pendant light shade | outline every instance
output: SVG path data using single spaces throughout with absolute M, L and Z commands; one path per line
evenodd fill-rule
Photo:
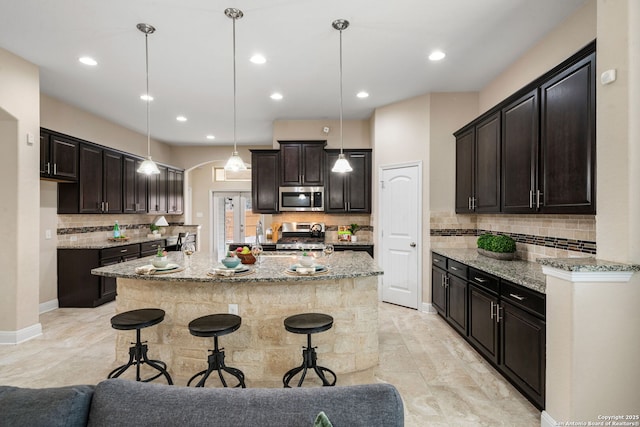
M 342 67 L 342 31 L 348 28 L 349 24 L 349 21 L 342 19 L 337 19 L 332 24 L 333 28 L 339 31 L 340 37 L 340 60 L 339 64 L 340 96 L 340 140 L 341 144 L 340 153 L 338 158 L 332 169 L 332 172 L 341 173 L 351 172 L 353 170 L 343 152 L 343 90 Z
M 152 161 L 150 150 L 150 103 L 151 101 L 149 95 L 149 71 L 148 48 L 148 35 L 155 32 L 155 28 L 149 24 L 141 23 L 137 25 L 137 29 L 145 34 L 145 54 L 146 76 L 146 90 L 145 94 L 147 99 L 145 100 L 147 117 L 146 121 L 147 135 L 147 157 L 141 164 L 137 170 L 138 173 L 149 175 L 156 174 L 161 174 L 155 162 Z
M 236 82 L 236 35 L 235 26 L 236 20 L 243 17 L 243 13 L 241 10 L 234 8 L 227 8 L 224 12 L 226 16 L 232 19 L 233 23 L 233 131 L 234 149 L 231 156 L 225 165 L 224 169 L 230 171 L 236 171 L 247 170 L 247 168 L 237 151 L 237 141 L 236 136 L 237 120 L 236 105 L 237 101 L 236 90 L 237 85 Z

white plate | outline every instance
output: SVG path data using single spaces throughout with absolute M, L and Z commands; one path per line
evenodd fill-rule
M 318 273 L 323 272 L 327 270 L 327 267 L 324 265 L 316 264 L 312 266 L 308 267 L 303 266 L 300 264 L 294 264 L 289 267 L 289 271 L 296 272 L 302 274 Z
M 215 268 L 216 270 L 235 271 L 237 272 L 246 270 L 250 269 L 243 264 L 241 263 L 236 266 L 231 268 L 227 267 L 222 264 L 217 265 Z
M 212 273 L 215 274 L 228 275 L 226 276 L 247 272 L 251 269 L 241 264 L 233 268 L 228 268 L 222 265 L 221 265 L 217 267 L 212 270 Z
M 178 264 L 169 263 L 167 266 L 160 268 L 151 266 L 156 270 L 154 271 L 166 271 L 176 269 L 180 267 Z

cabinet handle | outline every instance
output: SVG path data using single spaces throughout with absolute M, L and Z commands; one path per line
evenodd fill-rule
M 120 250 L 121 253 L 125 253 L 128 252 L 128 249 L 124 249 Z
M 540 207 L 540 200 L 542 195 L 544 195 L 539 191 L 541 190 L 537 190 L 536 199 L 537 200 L 536 203 L 538 210 Z
M 46 169 L 47 172 L 45 173 L 50 174 L 51 172 L 51 166 L 50 162 L 47 162 Z
M 451 266 L 450 268 L 455 271 L 458 271 L 459 269 L 457 267 Z
M 494 306 L 498 306 L 492 301 L 490 301 L 491 306 L 490 307 L 490 319 L 494 320 Z
M 478 277 L 474 277 L 474 280 L 480 283 L 484 283 L 488 280 L 484 279 Z
M 438 263 L 442 260 L 435 258 L 434 257 L 433 262 Z
M 56 175 L 57 175 L 57 165 L 58 164 L 54 163 L 53 168 L 53 174 Z
M 445 277 L 445 287 L 449 287 L 449 277 Z
M 520 301 L 522 301 L 526 299 L 525 297 L 521 296 L 511 293 L 508 295 Z
M 442 277 L 441 275 L 441 287 L 444 287 L 445 278 L 444 274 Z
M 471 196 L 469 196 L 468 199 L 468 210 L 469 210 L 473 209 L 471 207 Z
M 104 210 L 107 212 L 109 211 L 109 207 L 108 202 L 105 202 L 106 209 Z
M 472 210 L 475 210 L 477 206 L 476 202 L 476 198 L 474 197 L 472 197 L 472 204 L 471 206 Z
M 530 190 L 529 199 L 529 208 L 532 209 L 533 209 L 533 190 Z
M 500 310 L 504 310 L 503 309 L 499 304 L 496 304 L 496 322 L 499 323 L 502 319 L 501 315 L 500 314 Z

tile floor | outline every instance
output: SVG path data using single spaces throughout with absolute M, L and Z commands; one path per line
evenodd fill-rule
M 438 426 L 540 426 L 540 412 L 523 397 L 486 362 L 437 315 L 423 313 L 381 302 L 379 319 L 380 365 L 374 369 L 338 377 L 338 385 L 380 382 L 393 383 L 401 393 L 405 407 L 405 425 L 409 427 Z M 0 384 L 27 387 L 49 387 L 76 384 L 94 384 L 102 380 L 116 366 L 114 349 L 115 331 L 108 326 L 110 317 L 114 314 L 115 304 L 111 303 L 94 309 L 60 309 L 40 315 L 44 335 L 18 345 L 0 346 Z M 281 387 L 280 378 L 271 383 L 253 383 L 248 379 L 248 387 Z M 176 384 L 185 385 L 188 378 L 173 378 Z

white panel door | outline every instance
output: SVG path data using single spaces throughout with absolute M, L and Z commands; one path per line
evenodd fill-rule
M 380 197 L 382 233 L 382 266 L 384 270 L 382 292 L 382 300 L 388 302 L 416 309 L 418 308 L 419 296 L 418 290 L 420 266 L 419 266 L 421 218 L 420 175 L 419 164 L 394 168 L 382 168 Z

